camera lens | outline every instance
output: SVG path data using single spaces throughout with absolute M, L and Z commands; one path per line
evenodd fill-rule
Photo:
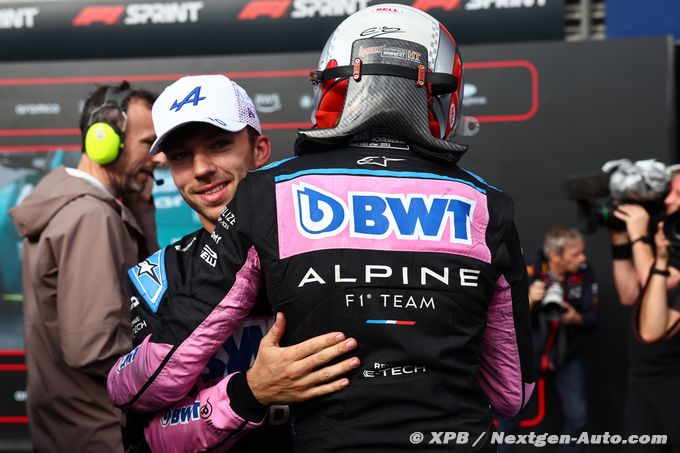
M 671 214 L 665 219 L 664 224 L 664 234 L 671 243 L 672 247 L 676 248 L 680 246 L 680 211 Z
M 541 310 L 546 319 L 550 321 L 558 320 L 565 310 L 563 301 L 564 299 L 564 290 L 559 282 L 551 282 L 546 290 L 544 298 L 541 304 Z

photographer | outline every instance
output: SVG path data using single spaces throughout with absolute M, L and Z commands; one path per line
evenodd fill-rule
M 625 413 L 625 427 L 627 434 L 668 434 L 668 445 L 656 447 L 658 452 L 680 451 L 680 419 L 677 415 L 680 399 L 680 336 L 672 334 L 673 326 L 679 318 L 678 307 L 678 284 L 680 276 L 678 257 L 669 256 L 669 247 L 662 230 L 655 235 L 657 250 L 656 257 L 649 236 L 650 215 L 641 206 L 632 204 L 621 204 L 613 214 L 625 223 L 626 232 L 610 232 L 612 247 L 614 280 L 622 305 L 633 305 L 638 301 L 643 284 L 648 283 L 642 303 L 636 307 L 632 332 L 629 341 L 629 374 Z M 669 193 L 664 200 L 666 214 L 672 214 L 680 209 L 680 173 L 675 172 L 671 180 Z M 675 308 L 668 308 L 669 299 Z
M 583 332 L 594 327 L 597 321 L 596 311 L 598 291 L 593 272 L 586 260 L 583 237 L 576 229 L 559 227 L 553 228 L 546 234 L 542 250 L 527 261 L 529 288 L 529 300 L 532 316 L 532 331 L 536 361 L 540 374 L 552 373 L 554 382 L 561 401 L 564 418 L 564 433 L 577 437 L 585 428 L 587 421 L 587 394 L 582 354 Z M 516 418 L 501 421 L 500 430 L 508 434 L 517 430 L 522 413 Z M 511 445 L 504 445 L 498 448 L 498 453 L 511 452 Z M 565 451 L 580 451 L 578 445 L 564 445 Z

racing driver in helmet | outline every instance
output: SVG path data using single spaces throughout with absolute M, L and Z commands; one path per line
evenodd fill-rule
M 526 268 L 513 218 L 511 197 L 456 164 L 467 148 L 453 141 L 462 123 L 461 113 L 463 65 L 456 43 L 447 30 L 427 13 L 399 4 L 381 4 L 362 9 L 340 24 L 326 43 L 317 69 L 310 74 L 315 87 L 314 127 L 298 132 L 295 157 L 276 162 L 247 175 L 222 213 L 214 233 L 198 244 L 208 259 L 183 264 L 183 256 L 171 248 L 165 251 L 164 266 L 176 266 L 184 278 L 163 283 L 163 299 L 178 299 L 197 308 L 194 318 L 173 310 L 178 304 L 160 303 L 154 313 L 145 302 L 136 305 L 133 313 L 157 327 L 130 358 L 108 375 L 113 402 L 130 410 L 149 411 L 165 407 L 185 396 L 212 352 L 210 332 L 229 330 L 237 318 L 249 312 L 258 291 L 264 288 L 273 309 L 286 315 L 286 342 L 293 344 L 326 332 L 339 330 L 357 340 L 360 365 L 346 375 L 349 385 L 341 391 L 292 406 L 297 452 L 402 452 L 417 444 L 420 451 L 452 451 L 436 434 L 444 432 L 467 433 L 456 440 L 456 451 L 491 451 L 492 411 L 506 417 L 515 415 L 527 402 L 534 388 Z M 264 420 L 247 420 L 239 412 L 258 413 L 257 399 L 248 408 L 231 406 L 226 389 L 198 391 L 196 400 L 222 415 L 195 421 L 214 433 L 215 444 L 226 445 L 216 421 L 240 427 L 233 437 L 260 425 Z M 158 376 L 172 373 L 176 387 L 153 385 Z M 206 350 L 189 347 L 198 334 L 205 335 Z M 133 286 L 134 296 L 140 300 L 148 296 Z M 222 322 L 223 313 L 230 313 L 231 323 Z

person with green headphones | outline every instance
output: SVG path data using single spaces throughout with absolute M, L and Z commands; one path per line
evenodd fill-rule
M 156 138 L 152 122 L 151 108 L 156 96 L 148 91 L 134 88 L 124 82 L 116 86 L 100 86 L 86 99 L 80 120 L 83 154 L 77 168 L 58 167 L 44 178 L 29 195 L 10 214 L 23 240 L 24 333 L 26 349 L 29 426 L 35 451 L 71 451 L 86 452 L 123 451 L 120 423 L 121 414 L 109 401 L 106 388 L 106 374 L 117 358 L 132 346 L 128 301 L 125 291 L 125 271 L 158 248 L 151 191 L 154 170 L 163 160 L 148 151 Z

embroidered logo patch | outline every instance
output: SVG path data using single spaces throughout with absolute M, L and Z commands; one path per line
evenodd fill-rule
M 167 281 L 164 262 L 165 248 L 162 248 L 152 255 L 129 270 L 128 275 L 134 285 L 152 312 L 156 313 L 161 300 L 167 288 Z

